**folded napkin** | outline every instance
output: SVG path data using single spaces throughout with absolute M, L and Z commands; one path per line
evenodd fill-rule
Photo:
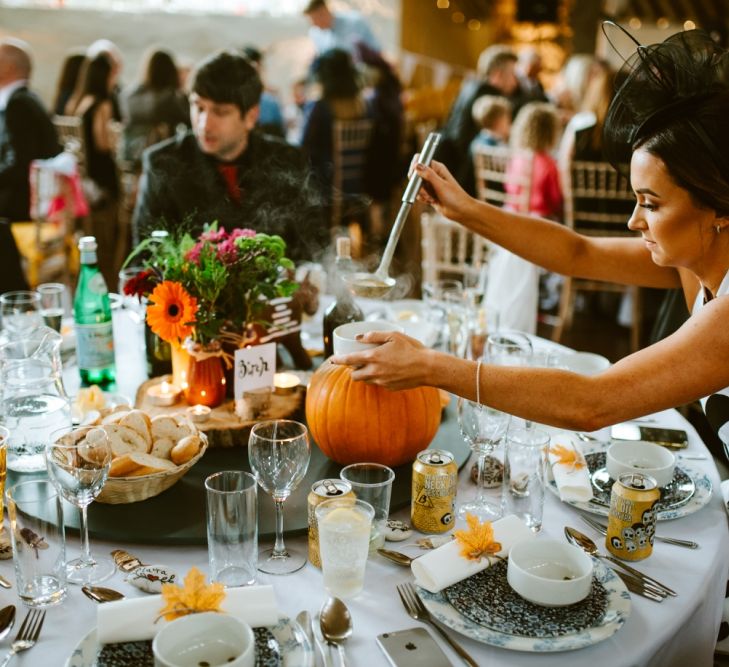
M 163 618 L 155 622 L 165 604 L 160 594 L 139 598 L 126 599 L 102 604 L 97 607 L 97 637 L 100 644 L 145 640 L 153 638 L 167 622 Z M 222 611 L 242 620 L 255 627 L 275 625 L 278 620 L 277 606 L 272 585 L 226 589 L 226 596 L 221 606 Z
M 477 573 L 489 567 L 490 563 L 489 559 L 485 557 L 479 561 L 469 560 L 460 555 L 461 546 L 456 539 L 414 560 L 411 564 L 411 569 L 418 585 L 431 592 L 436 593 L 453 584 Z M 502 550 L 495 554 L 500 557 L 507 556 L 511 548 L 517 543 L 535 536 L 523 521 L 514 515 L 510 515 L 497 521 L 493 522 L 494 540 L 502 545 Z
M 579 444 L 569 433 L 560 432 L 552 436 L 549 451 L 549 461 L 554 479 L 558 489 L 561 500 L 565 502 L 587 502 L 593 497 L 593 493 L 589 470 Z

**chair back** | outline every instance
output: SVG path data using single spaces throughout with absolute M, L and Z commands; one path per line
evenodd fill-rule
M 343 200 L 346 195 L 355 195 L 364 193 L 364 179 L 368 153 L 373 131 L 374 124 L 371 119 L 355 119 L 353 120 L 336 120 L 333 125 L 333 202 L 332 221 L 335 226 L 341 223 L 343 204 Z
M 565 196 L 565 224 L 581 234 L 596 236 L 635 236 L 627 227 L 627 222 L 635 206 L 635 196 L 631 188 L 629 180 L 606 162 L 574 161 L 568 166 L 568 172 L 563 179 Z
M 532 172 L 534 155 L 532 151 L 501 146 L 477 146 L 474 151 L 474 168 L 477 198 L 497 206 L 525 213 L 529 213 L 532 187 Z
M 488 241 L 449 219 L 435 212 L 424 212 L 421 216 L 422 278 L 423 282 L 432 284 L 441 279 L 459 279 L 466 285 L 478 285 L 482 278 L 482 271 L 487 262 L 489 247 Z

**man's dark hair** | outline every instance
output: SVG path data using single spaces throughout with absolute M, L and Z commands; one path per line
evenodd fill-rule
M 202 97 L 209 99 L 217 103 L 228 103 L 235 104 L 239 109 L 242 115 L 259 103 L 263 88 L 261 80 L 256 70 L 246 58 L 231 52 L 223 51 L 210 56 L 200 63 L 194 72 L 192 79 L 191 91 Z
M 326 7 L 326 0 L 310 0 L 306 5 L 303 10 L 303 14 L 308 14 L 322 7 Z

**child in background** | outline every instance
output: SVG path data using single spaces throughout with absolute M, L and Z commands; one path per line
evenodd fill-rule
M 476 124 L 482 129 L 472 141 L 469 148 L 471 158 L 473 158 L 476 148 L 480 146 L 505 146 L 508 142 L 511 129 L 512 106 L 508 99 L 504 97 L 491 95 L 482 95 L 475 100 L 472 107 L 472 115 Z
M 556 146 L 560 133 L 560 123 L 556 108 L 551 103 L 533 102 L 525 105 L 519 112 L 514 122 L 511 133 L 511 147 L 515 149 L 524 149 L 534 152 L 531 162 L 520 154 L 514 157 L 508 168 L 508 174 L 518 174 L 530 169 L 532 174 L 529 212 L 543 217 L 557 220 L 561 219 L 563 200 L 557 163 L 550 153 Z M 510 194 L 518 195 L 520 186 L 507 183 L 505 188 Z

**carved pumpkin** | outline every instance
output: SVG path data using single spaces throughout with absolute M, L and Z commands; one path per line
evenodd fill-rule
M 312 376 L 307 392 L 306 403 L 306 418 L 313 438 L 327 457 L 341 464 L 369 461 L 395 467 L 413 461 L 417 453 L 427 448 L 439 427 L 441 415 L 441 404 L 438 390 L 432 387 L 395 391 L 352 380 L 350 367 L 330 364 L 327 360 Z

